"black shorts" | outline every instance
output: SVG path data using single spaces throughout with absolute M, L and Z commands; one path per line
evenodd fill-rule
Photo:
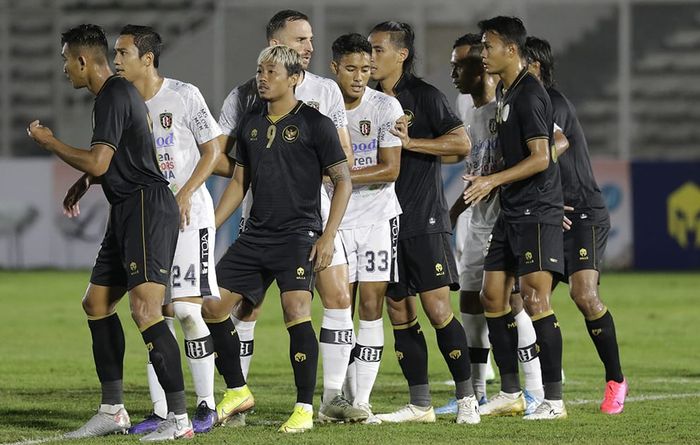
M 398 267 L 398 283 L 388 283 L 387 296 L 396 299 L 402 299 L 409 296 L 413 296 L 419 293 L 449 286 L 451 290 L 459 290 L 458 272 L 450 243 L 450 235 L 446 233 L 433 233 L 399 240 L 397 253 Z
M 484 267 L 484 271 L 503 271 L 510 272 L 519 277 L 533 272 L 547 270 L 558 276 L 564 274 L 563 241 L 563 232 L 561 226 L 539 223 L 507 223 L 500 214 L 492 231 Z
M 129 290 L 145 282 L 168 284 L 179 231 L 179 210 L 173 194 L 166 185 L 154 185 L 138 191 L 119 203 L 111 207 L 107 229 L 93 268 L 90 282 L 97 285 L 112 287 L 124 287 Z
M 574 223 L 569 231 L 564 232 L 564 247 L 565 269 L 562 281 L 568 281 L 568 277 L 577 271 L 591 269 L 599 271 L 601 261 L 606 247 L 609 230 L 609 226 L 604 226 L 589 224 L 583 224 L 578 221 Z
M 275 240 L 268 238 L 263 241 L 245 231 L 229 248 L 216 266 L 216 271 L 219 287 L 240 294 L 256 306 L 263 301 L 267 289 L 275 279 L 281 292 L 304 290 L 313 293 L 315 275 L 313 271 L 313 262 L 308 259 L 313 245 L 318 239 L 318 235 L 312 232 L 285 236 Z

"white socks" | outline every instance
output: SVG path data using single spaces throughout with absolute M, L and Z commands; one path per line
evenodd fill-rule
M 369 403 L 370 395 L 378 373 L 384 344 L 384 338 L 383 321 L 381 317 L 380 319 L 371 321 L 360 320 L 355 351 L 354 369 L 355 373 L 355 385 L 356 389 L 353 404 L 357 406 L 362 403 Z
M 333 397 L 341 392 L 353 346 L 353 324 L 351 316 L 351 308 L 345 309 L 324 309 L 319 344 L 323 365 L 324 396 L 323 400 L 328 401 Z
M 185 339 L 185 354 L 192 374 L 193 384 L 197 397 L 197 406 L 204 400 L 210 409 L 215 409 L 215 402 L 213 394 L 215 363 L 213 340 L 201 314 L 201 304 L 182 301 L 173 302 L 175 315 L 180 323 Z
M 544 391 L 543 387 L 541 369 L 539 357 L 536 356 L 536 333 L 531 320 L 524 309 L 514 316 L 517 324 L 518 338 L 518 356 L 523 374 L 525 379 L 525 389 L 532 395 L 536 397 L 540 400 L 544 400 Z
M 480 349 L 484 350 L 486 358 L 483 362 L 479 363 L 471 360 L 472 380 L 472 385 L 478 401 L 486 394 L 486 384 L 487 376 L 490 365 L 488 362 L 488 354 L 491 346 L 488 336 L 488 327 L 484 314 L 475 314 L 461 313 L 462 324 L 466 334 L 469 348 Z
M 254 351 L 254 332 L 256 321 L 246 321 L 240 320 L 234 316 L 231 316 L 239 336 L 241 350 L 240 351 L 240 359 L 242 372 L 244 377 L 247 381 L 249 371 Z

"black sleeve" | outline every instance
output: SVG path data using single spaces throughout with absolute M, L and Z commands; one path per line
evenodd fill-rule
M 242 137 L 243 129 L 246 126 L 247 120 L 245 117 L 239 122 L 239 125 L 235 129 L 235 145 L 234 150 L 233 157 L 236 163 L 237 164 L 245 167 L 249 167 L 248 146 L 247 148 L 248 141 Z
M 315 131 L 313 137 L 315 143 L 315 147 L 322 167 L 324 171 L 347 160 L 338 136 L 338 131 L 333 122 L 328 118 L 319 114 L 319 118 L 315 124 Z
M 558 125 L 566 135 L 570 129 L 572 118 L 572 110 L 570 110 L 568 105 L 563 98 L 554 96 L 549 96 L 551 97 L 553 112 L 553 119 L 554 123 Z
M 116 151 L 121 139 L 123 130 L 125 129 L 130 115 L 130 95 L 125 91 L 120 91 L 119 85 L 113 79 L 100 94 L 96 99 L 93 111 L 93 119 L 94 125 L 91 145 L 101 144 L 108 145 Z
M 549 104 L 549 98 L 544 89 L 529 88 L 523 90 L 515 102 L 515 106 L 518 120 L 520 124 L 523 138 L 527 141 L 539 138 L 548 138 L 553 130 L 553 123 L 551 112 L 551 104 Z
M 446 134 L 459 127 L 463 126 L 463 122 L 454 114 L 444 94 L 434 87 L 430 86 L 426 89 L 425 100 L 425 110 L 430 123 L 430 127 L 434 134 L 441 136 Z

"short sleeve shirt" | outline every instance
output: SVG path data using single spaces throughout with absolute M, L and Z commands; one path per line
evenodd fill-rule
M 401 167 L 399 176 L 396 182 L 396 192 L 403 212 L 400 221 L 400 240 L 420 235 L 432 233 L 451 232 L 447 206 L 441 173 L 441 160 L 440 156 L 415 152 L 403 149 L 401 156 Z M 393 88 L 408 120 L 408 130 L 410 138 L 437 138 L 463 126 L 461 120 L 452 112 L 446 98 L 437 88 L 406 72 Z
M 91 145 L 101 144 L 109 146 L 115 151 L 107 171 L 101 178 L 102 188 L 110 204 L 118 203 L 139 190 L 156 184 L 167 185 L 168 184 L 161 174 L 157 164 L 151 122 L 146 105 L 136 88 L 127 80 L 117 76 L 109 77 L 96 96 L 93 111 L 93 133 Z
M 550 157 L 547 169 L 527 178 L 501 187 L 500 195 L 502 212 L 506 221 L 513 223 L 526 222 L 535 222 L 560 225 L 563 217 L 563 202 L 560 178 L 553 141 L 552 133 L 554 126 L 552 106 L 549 96 L 540 82 L 525 69 L 518 76 L 508 90 L 504 93 L 503 82 L 499 83 L 496 90 L 498 142 L 502 152 L 506 169 L 514 166 L 528 157 L 530 153 L 527 142 L 537 139 L 545 139 L 550 149 Z
M 250 235 L 260 236 L 262 240 L 307 231 L 321 234 L 320 193 L 323 172 L 329 168 L 346 161 L 346 157 L 341 147 L 336 128 L 331 120 L 302 102 L 298 102 L 292 111 L 274 122 L 267 114 L 266 110 L 246 114 L 238 129 L 237 136 L 236 163 L 249 169 L 253 199 L 250 217 L 246 222 L 245 232 Z

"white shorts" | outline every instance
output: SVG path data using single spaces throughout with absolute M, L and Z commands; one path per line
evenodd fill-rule
M 172 266 L 170 284 L 166 290 L 165 304 L 170 303 L 174 299 L 185 297 L 191 297 L 220 298 L 215 269 L 216 264 L 214 256 L 215 242 L 215 231 L 214 227 L 180 231 Z
M 457 264 L 459 264 L 467 234 L 469 222 L 471 218 L 472 212 L 470 207 L 460 214 L 454 229 L 455 233 L 455 259 Z
M 348 274 L 350 283 L 359 282 L 398 282 L 397 257 L 396 253 L 398 240 L 398 216 L 390 220 L 373 225 L 351 229 L 340 230 L 348 255 Z
M 458 264 L 460 291 L 475 291 L 481 291 L 484 272 L 484 262 L 488 249 L 488 243 L 492 232 L 492 228 L 481 228 L 468 225 L 466 232 L 460 260 Z

